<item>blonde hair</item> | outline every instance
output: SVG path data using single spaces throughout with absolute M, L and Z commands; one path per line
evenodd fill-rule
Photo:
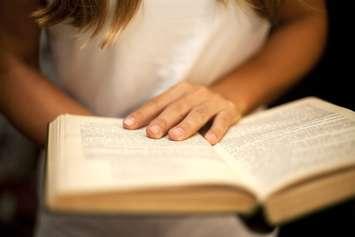
M 48 27 L 59 23 L 68 20 L 70 24 L 84 31 L 92 30 L 92 36 L 96 35 L 103 27 L 108 17 L 109 1 L 111 0 L 53 0 L 50 4 L 34 12 L 33 16 L 40 27 Z M 116 0 L 115 10 L 111 20 L 109 29 L 106 33 L 102 46 L 104 46 L 113 42 L 117 34 L 126 27 L 139 8 L 143 0 Z M 260 15 L 267 18 L 271 21 L 275 20 L 281 0 L 234 0 L 237 1 L 243 1 L 252 5 Z M 225 3 L 229 0 L 217 0 Z

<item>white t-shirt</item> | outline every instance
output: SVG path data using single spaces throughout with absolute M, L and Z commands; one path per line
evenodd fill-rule
M 50 52 L 49 65 L 50 77 L 66 91 L 97 114 L 101 115 L 122 117 L 139 106 L 145 101 L 158 94 L 180 81 L 184 80 L 207 85 L 233 70 L 255 53 L 263 44 L 271 27 L 268 21 L 258 16 L 250 6 L 234 4 L 235 0 L 230 0 L 226 6 L 216 0 L 144 0 L 142 6 L 127 27 L 118 37 L 114 44 L 102 50 L 99 46 L 102 40 L 103 33 L 90 40 L 89 34 L 79 33 L 77 29 L 67 24 L 60 24 L 50 28 L 47 32 L 47 41 Z
M 102 35 L 91 40 L 88 34 L 79 34 L 74 27 L 64 24 L 60 24 L 47 30 L 47 39 L 42 51 L 42 68 L 55 83 L 99 115 L 123 117 L 148 99 L 160 93 L 180 81 L 184 80 L 207 85 L 233 70 L 258 51 L 267 37 L 270 27 L 268 21 L 259 17 L 250 7 L 233 4 L 224 6 L 216 0 L 143 0 L 143 4 L 131 22 L 113 45 L 103 50 L 99 48 Z M 144 236 L 169 237 L 186 236 L 190 237 L 205 236 L 246 236 L 250 237 L 263 236 L 276 236 L 276 231 L 269 234 L 258 234 L 251 231 L 234 215 L 227 216 L 155 217 L 139 217 L 135 218 L 121 217 L 70 216 L 58 215 L 41 210 L 38 216 L 38 223 L 35 236 L 66 236 L 70 235 L 90 237 L 105 236 Z

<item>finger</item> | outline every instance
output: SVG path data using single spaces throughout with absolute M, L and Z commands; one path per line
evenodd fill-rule
M 235 111 L 231 111 L 225 110 L 217 114 L 213 121 L 211 128 L 209 129 L 205 135 L 206 140 L 211 144 L 214 145 L 218 143 L 224 136 L 230 127 L 240 120 L 241 117 L 239 113 Z
M 141 107 L 129 115 L 123 122 L 123 127 L 129 129 L 136 129 L 146 125 L 162 111 L 167 105 L 183 96 L 186 93 L 191 90 L 191 86 L 186 83 L 179 83 L 160 95 L 155 97 L 147 102 Z
M 191 110 L 191 111 L 178 125 L 173 128 L 169 130 L 168 134 L 170 139 L 180 141 L 178 140 L 183 140 L 189 137 L 194 134 L 214 116 L 218 111 L 218 107 L 210 103 L 204 103 Z
M 166 134 L 170 128 L 171 128 L 181 121 L 188 113 L 192 108 L 202 103 L 205 98 L 200 96 L 198 96 L 194 93 L 179 99 L 178 101 L 174 102 L 166 107 L 159 116 L 152 120 L 147 128 L 146 132 L 148 137 L 153 138 L 160 138 Z

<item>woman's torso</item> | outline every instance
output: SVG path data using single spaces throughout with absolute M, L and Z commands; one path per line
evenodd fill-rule
M 144 0 L 144 4 L 133 20 L 122 33 L 115 44 L 103 50 L 98 47 L 101 41 L 99 37 L 89 40 L 88 34 L 78 34 L 73 27 L 63 24 L 52 27 L 47 31 L 47 44 L 50 54 L 45 54 L 46 50 L 42 50 L 42 63 L 43 69 L 55 83 L 98 114 L 108 116 L 124 116 L 147 100 L 180 81 L 184 80 L 207 85 L 220 78 L 244 62 L 261 47 L 268 33 L 270 25 L 266 20 L 260 18 L 248 7 L 229 5 L 226 9 L 216 0 Z M 39 215 L 36 236 L 67 236 L 71 234 L 78 236 L 216 236 L 275 236 L 275 231 L 269 235 L 258 235 L 248 230 L 236 216 L 156 218 L 133 219 L 112 217 L 108 219 L 100 219 L 88 216 L 78 217 L 51 214 L 42 210 Z
M 74 27 L 64 24 L 60 24 L 50 28 L 47 32 L 50 54 L 49 67 L 51 78 L 66 91 L 99 115 L 122 117 L 142 104 L 146 100 L 160 93 L 179 81 L 186 80 L 196 83 L 207 85 L 220 78 L 237 67 L 257 51 L 262 45 L 268 33 L 270 26 L 266 20 L 261 18 L 248 6 L 229 4 L 225 6 L 216 0 L 144 0 L 142 6 L 125 30 L 121 33 L 114 44 L 102 50 L 99 45 L 103 37 L 96 37 L 90 40 L 89 34 L 83 33 L 79 34 Z

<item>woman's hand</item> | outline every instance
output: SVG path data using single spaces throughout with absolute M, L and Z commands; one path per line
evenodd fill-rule
M 212 124 L 204 137 L 212 144 L 218 143 L 230 127 L 240 119 L 241 115 L 241 111 L 236 105 L 219 94 L 206 87 L 198 85 L 194 85 L 187 82 L 181 82 L 160 95 L 152 99 L 145 104 L 126 118 L 123 123 L 124 128 L 131 129 L 136 129 L 148 125 L 146 129 L 146 133 L 148 137 L 157 139 L 162 137 L 168 133 L 169 139 L 178 141 L 186 139 L 196 133 L 208 122 L 212 119 Z

